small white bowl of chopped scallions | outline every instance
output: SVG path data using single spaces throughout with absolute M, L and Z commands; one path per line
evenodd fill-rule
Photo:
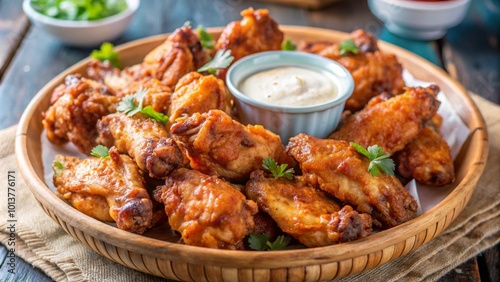
M 95 47 L 106 41 L 112 41 L 121 35 L 125 30 L 130 22 L 133 15 L 139 6 L 140 0 L 24 0 L 23 5 L 23 9 L 33 25 L 47 32 L 61 41 L 68 45 L 83 47 Z

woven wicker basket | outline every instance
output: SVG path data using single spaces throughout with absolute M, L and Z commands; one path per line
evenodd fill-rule
M 77 211 L 54 194 L 44 180 L 44 166 L 42 160 L 42 135 L 41 112 L 47 109 L 52 91 L 68 74 L 82 71 L 89 59 L 82 61 L 57 76 L 42 89 L 31 102 L 22 117 L 17 133 L 16 152 L 20 170 L 37 201 L 50 216 L 69 234 L 98 253 L 125 266 L 158 276 L 187 281 L 284 281 L 292 277 L 294 281 L 318 281 L 344 277 L 377 267 L 408 253 L 436 237 L 457 217 L 469 200 L 484 167 L 487 156 L 488 141 L 484 122 L 481 115 L 464 88 L 440 69 L 414 54 L 389 44 L 380 42 L 381 49 L 397 55 L 403 66 L 419 79 L 437 83 L 457 110 L 459 115 L 469 128 L 471 133 L 456 161 L 456 180 L 447 197 L 434 207 L 417 218 L 398 226 L 356 241 L 326 247 L 270 252 L 259 252 L 220 250 L 188 246 L 129 233 L 91 218 Z M 166 36 L 162 35 L 139 40 L 118 47 L 123 65 L 129 65 L 140 62 L 146 53 L 165 40 Z M 281 26 L 287 38 L 293 39 L 341 41 L 347 38 L 347 34 L 329 30 L 289 26 Z M 221 28 L 208 30 L 216 36 L 220 33 Z

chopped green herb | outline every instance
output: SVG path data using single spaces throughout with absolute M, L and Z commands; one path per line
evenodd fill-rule
M 287 169 L 286 169 L 288 165 L 286 164 L 278 165 L 276 161 L 273 159 L 268 157 L 264 159 L 262 166 L 266 169 L 270 171 L 275 179 L 282 177 L 286 179 L 291 180 L 293 179 L 293 175 L 295 172 L 293 168 Z
M 219 69 L 220 69 L 228 67 L 234 59 L 234 58 L 231 54 L 231 50 L 218 50 L 212 60 L 197 70 L 200 72 L 206 71 L 211 74 L 215 74 L 218 68 Z
M 282 50 L 287 51 L 294 51 L 298 48 L 297 47 L 296 45 L 292 43 L 290 39 L 287 39 L 282 46 Z
M 127 4 L 126 0 L 31 0 L 31 7 L 38 12 L 47 16 L 58 19 L 76 21 L 90 21 L 103 19 L 117 14 L 127 9 Z
M 263 251 L 267 250 L 268 246 L 266 245 L 270 238 L 270 235 L 267 231 L 266 233 L 259 235 L 257 235 L 253 233 L 249 234 L 249 238 L 248 240 L 250 248 L 254 250 Z
M 348 53 L 357 54 L 359 50 L 357 45 L 356 44 L 353 39 L 349 39 L 340 43 L 339 46 L 340 55 L 344 55 Z
M 56 176 L 60 175 L 64 169 L 65 168 L 63 163 L 62 163 L 58 161 L 54 161 L 53 164 L 53 169 Z
M 386 174 L 390 176 L 394 175 L 395 166 L 394 162 L 390 157 L 390 153 L 384 153 L 382 148 L 377 145 L 369 146 L 367 150 L 362 146 L 353 142 L 348 143 L 357 150 L 357 152 L 365 156 L 370 160 L 370 164 L 368 170 L 372 175 L 377 176 L 381 175 L 380 169 Z
M 154 120 L 158 121 L 163 124 L 166 124 L 168 121 L 168 116 L 162 113 L 156 111 L 150 106 L 143 107 L 143 102 L 145 94 L 148 92 L 148 89 L 144 89 L 140 88 L 135 94 L 132 94 L 125 97 L 120 101 L 117 107 L 117 111 L 125 113 L 128 116 L 132 116 L 138 113 L 141 113 Z
M 108 148 L 102 145 L 96 145 L 91 151 L 91 155 L 95 157 L 102 158 L 110 158 L 109 153 L 109 152 Z
M 97 60 L 102 61 L 108 61 L 114 66 L 119 68 L 120 66 L 120 60 L 118 54 L 119 53 L 114 50 L 114 45 L 108 42 L 106 42 L 101 45 L 99 50 L 93 50 L 91 54 L 91 57 Z
M 287 235 L 282 235 L 278 236 L 274 242 L 270 242 L 270 235 L 268 231 L 266 233 L 259 235 L 253 233 L 249 234 L 248 242 L 251 249 L 261 251 L 271 251 L 282 250 L 302 248 L 302 245 L 289 245 L 291 241 L 291 237 Z
M 215 47 L 215 46 L 212 35 L 205 30 L 200 24 L 197 28 L 198 35 L 199 35 L 200 42 L 203 47 L 207 49 L 213 50 Z

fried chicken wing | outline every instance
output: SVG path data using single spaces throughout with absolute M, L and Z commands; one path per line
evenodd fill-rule
M 184 168 L 180 168 L 172 172 L 166 179 L 165 185 L 158 187 L 154 193 L 154 198 L 165 205 L 165 209 L 171 228 L 179 232 L 185 244 L 212 248 L 227 249 L 241 248 L 243 238 L 249 234 L 254 227 L 253 215 L 257 213 L 257 206 L 253 201 L 249 200 L 231 184 L 214 176 L 209 176 L 200 172 Z
M 104 117 L 97 123 L 97 128 L 99 135 L 98 142 L 108 147 L 115 146 L 120 153 L 125 153 L 134 159 L 140 169 L 147 172 L 150 177 L 159 178 L 163 178 L 176 168 L 183 164 L 183 155 L 173 139 L 168 137 L 168 133 L 164 127 L 158 123 L 148 118 L 140 117 L 129 117 L 122 113 L 115 113 Z
M 213 75 L 204 76 L 197 72 L 191 72 L 180 79 L 175 88 L 174 94 L 172 96 L 168 114 L 170 121 L 175 121 L 175 119 L 183 115 L 189 116 L 195 113 L 203 113 L 213 109 L 219 109 L 228 114 L 231 113 L 233 102 L 232 97 L 225 84 L 222 80 Z
M 402 150 L 395 155 L 395 159 L 398 164 L 397 168 L 400 175 L 407 178 L 413 177 L 417 182 L 433 186 L 441 186 L 452 183 L 455 179 L 454 166 L 449 146 L 443 138 L 431 126 L 425 126 L 415 139 Z
M 374 226 L 392 227 L 416 217 L 417 205 L 415 200 L 405 189 L 396 177 L 383 174 L 379 176 L 373 176 L 368 172 L 369 160 L 360 154 L 346 141 L 327 139 L 320 139 L 303 134 L 291 138 L 286 150 L 298 161 L 306 182 L 334 196 L 349 205 L 353 206 L 358 212 L 367 213 L 372 215 Z
M 197 113 L 189 117 L 179 118 L 171 128 L 172 136 L 185 151 L 192 168 L 207 174 L 220 176 L 230 180 L 243 181 L 249 178 L 251 172 L 260 168 L 265 157 L 271 157 L 281 164 L 286 163 L 290 168 L 295 166 L 293 159 L 285 153 L 285 149 L 279 136 L 258 125 L 251 125 L 245 126 L 234 120 L 227 114 L 219 110 L 212 110 L 202 114 Z
M 293 180 L 266 178 L 262 169 L 253 172 L 245 188 L 245 194 L 258 204 L 259 209 L 269 214 L 278 224 L 283 231 L 291 235 L 307 247 L 319 247 L 349 241 L 368 236 L 371 232 L 372 221 L 369 214 L 360 214 L 347 205 L 342 207 L 323 192 L 296 178 Z
M 358 54 L 349 53 L 342 55 L 340 53 L 339 43 L 315 42 L 301 42 L 298 47 L 299 51 L 314 53 L 331 59 L 336 61 L 345 67 L 352 75 L 354 80 L 355 86 L 352 96 L 346 102 L 345 109 L 355 112 L 363 108 L 368 101 L 373 97 L 383 92 L 387 92 L 396 95 L 402 93 L 405 85 L 402 76 L 402 66 L 395 55 L 386 53 L 379 50 L 376 40 L 374 36 L 362 30 L 356 30 L 349 35 L 354 41 L 358 47 Z
M 117 98 L 111 94 L 105 86 L 95 81 L 83 77 L 79 74 L 66 76 L 64 84 L 58 86 L 54 91 L 51 98 L 51 105 L 46 111 L 42 113 L 42 122 L 45 129 L 47 138 L 52 142 L 56 144 L 62 144 L 69 141 L 73 143 L 81 153 L 89 154 L 92 148 L 97 144 L 95 140 L 98 134 L 95 128 L 98 119 L 116 110 L 116 106 Z
M 423 127 L 423 124 L 434 116 L 440 104 L 436 97 L 440 89 L 436 86 L 430 86 L 426 88 L 419 87 L 411 88 L 407 88 L 405 93 L 401 94 L 382 102 L 376 103 L 348 117 L 340 129 L 329 136 L 330 139 L 342 140 L 355 142 L 365 147 L 376 145 L 392 155 L 396 152 L 403 149 L 406 145 L 415 139 Z
M 242 58 L 249 55 L 260 52 L 274 50 L 281 50 L 281 46 L 284 36 L 283 32 L 280 31 L 279 26 L 270 16 L 268 10 L 264 9 L 255 10 L 251 8 L 241 11 L 242 20 L 233 22 L 227 25 L 222 32 L 216 43 L 216 50 L 231 50 L 231 54 L 234 58 L 233 63 Z M 225 77 L 225 70 L 218 70 L 218 76 L 222 78 Z
M 54 172 L 53 181 L 59 195 L 70 202 L 75 208 L 85 214 L 102 221 L 115 222 L 118 228 L 135 233 L 141 234 L 150 226 L 153 215 L 152 211 L 153 205 L 144 185 L 144 181 L 140 171 L 131 158 L 125 155 L 120 155 L 116 149 L 112 147 L 109 151 L 110 158 L 92 158 L 80 159 L 75 157 L 56 155 L 53 167 Z

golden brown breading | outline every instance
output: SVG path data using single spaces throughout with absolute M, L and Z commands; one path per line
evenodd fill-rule
M 140 169 L 147 172 L 150 177 L 159 178 L 164 178 L 174 169 L 183 164 L 183 155 L 173 139 L 169 138 L 165 127 L 156 122 L 151 119 L 140 116 L 129 117 L 122 113 L 116 113 L 103 117 L 97 124 L 97 129 L 99 133 L 98 142 L 108 147 L 116 146 L 119 152 L 127 154 L 134 159 Z
M 46 111 L 41 114 L 43 118 L 42 122 L 45 129 L 47 138 L 52 142 L 56 144 L 62 144 L 68 141 L 72 142 L 78 149 L 81 153 L 90 154 L 91 149 L 97 144 L 95 140 L 98 136 L 95 126 L 98 119 L 116 110 L 116 103 L 118 99 L 110 93 L 106 87 L 95 81 L 83 77 L 79 74 L 75 74 L 66 76 L 64 84 L 58 86 L 54 91 L 51 98 L 51 105 Z
M 247 180 L 253 170 L 261 168 L 263 161 L 266 157 L 272 158 L 280 164 L 286 163 L 290 168 L 295 166 L 293 159 L 285 153 L 285 149 L 279 136 L 258 125 L 251 125 L 245 126 L 234 120 L 227 114 L 219 110 L 213 110 L 202 114 L 197 113 L 189 117 L 179 118 L 171 128 L 172 136 L 185 151 L 192 168 L 207 174 L 220 176 L 229 180 L 240 181 Z
M 401 151 L 396 154 L 394 158 L 398 164 L 397 168 L 400 175 L 407 178 L 413 177 L 417 182 L 433 186 L 441 186 L 452 183 L 455 179 L 454 166 L 449 146 L 439 133 L 429 126 L 425 126 L 420 132 L 418 136 Z
M 241 244 L 244 237 L 248 235 L 254 227 L 253 215 L 257 213 L 257 206 L 253 201 L 249 200 L 231 184 L 214 176 L 209 176 L 200 172 L 183 168 L 179 168 L 171 173 L 166 179 L 165 185 L 158 187 L 154 193 L 154 198 L 165 205 L 165 209 L 171 228 L 179 232 L 185 244 L 212 248 L 227 249 L 235 249 Z
M 347 204 L 351 205 L 359 212 L 371 214 L 375 225 L 385 227 L 392 227 L 407 221 L 415 217 L 417 210 L 417 204 L 413 197 L 409 194 L 396 177 L 383 174 L 379 176 L 373 176 L 368 172 L 369 160 L 360 154 L 345 141 L 328 139 L 320 139 L 303 134 L 291 138 L 286 150 L 299 162 L 304 178 L 308 183 L 329 193 Z
M 435 98 L 440 89 L 436 86 L 431 86 L 426 88 L 419 87 L 411 88 L 407 88 L 405 93 L 394 97 L 385 101 L 374 104 L 348 117 L 340 129 L 329 136 L 332 139 L 356 142 L 366 148 L 373 145 L 377 145 L 382 148 L 385 152 L 392 154 L 402 149 L 415 138 L 422 129 L 425 122 L 433 117 L 441 103 Z
M 371 232 L 372 221 L 369 214 L 360 214 L 347 205 L 342 207 L 323 192 L 296 178 L 293 180 L 266 178 L 262 169 L 252 173 L 246 185 L 244 193 L 252 200 L 256 202 L 261 210 L 269 214 L 277 223 L 282 230 L 295 238 L 307 247 L 319 247 L 349 241 L 368 236 Z
M 222 80 L 213 75 L 204 76 L 197 72 L 191 72 L 182 77 L 177 84 L 173 95 L 172 96 L 168 114 L 170 122 L 173 122 L 177 118 L 184 115 L 189 116 L 195 113 L 203 113 L 213 109 L 218 109 L 230 114 L 232 109 L 233 102 L 232 97 L 225 84 Z
M 216 50 L 231 50 L 231 54 L 234 58 L 233 63 L 242 58 L 249 55 L 260 52 L 274 50 L 281 50 L 281 46 L 284 36 L 283 32 L 279 31 L 279 26 L 270 16 L 268 10 L 264 9 L 255 10 L 251 8 L 241 11 L 242 20 L 229 23 L 222 32 L 216 44 Z M 218 69 L 218 76 L 224 79 L 226 69 Z
M 80 159 L 75 157 L 56 155 L 53 167 L 54 172 L 53 181 L 59 195 L 70 202 L 76 209 L 90 216 L 103 221 L 115 221 L 118 228 L 140 234 L 150 227 L 153 215 L 152 211 L 153 205 L 145 188 L 143 179 L 139 169 L 130 157 L 118 153 L 116 149 L 112 147 L 109 151 L 110 158 L 92 158 Z
M 395 55 L 386 53 L 379 51 L 376 40 L 374 36 L 362 30 L 355 30 L 350 36 L 358 46 L 359 52 L 356 54 L 349 53 L 342 55 L 340 53 L 339 43 L 313 42 L 300 42 L 298 49 L 300 51 L 314 53 L 331 59 L 336 61 L 345 67 L 352 75 L 354 80 L 355 86 L 352 96 L 347 100 L 345 109 L 354 112 L 362 109 L 371 98 L 383 92 L 387 92 L 393 95 L 401 94 L 405 85 L 402 76 L 402 66 L 398 61 Z

